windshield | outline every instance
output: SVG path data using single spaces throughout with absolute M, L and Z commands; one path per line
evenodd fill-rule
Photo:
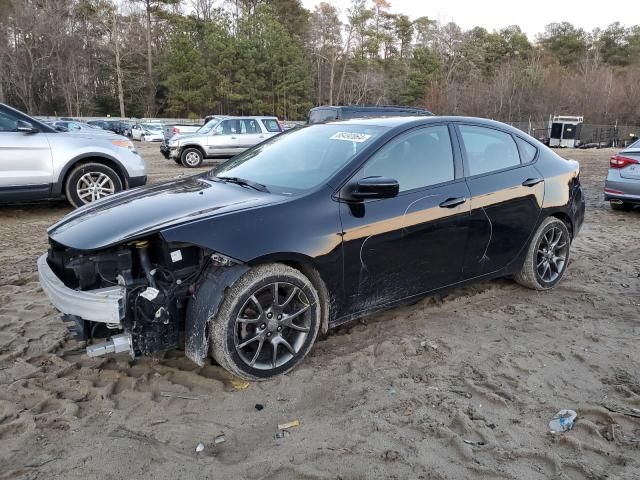
M 199 128 L 196 132 L 197 133 L 204 134 L 208 134 L 220 121 L 220 119 L 212 119 L 203 126 Z
M 157 131 L 161 131 L 162 129 L 162 125 L 158 124 L 143 124 L 143 127 L 147 130 Z
M 211 177 L 231 177 L 249 180 L 267 186 L 270 191 L 286 194 L 293 194 L 314 188 L 327 180 L 336 172 L 344 166 L 360 151 L 389 129 L 385 127 L 364 125 L 338 124 L 320 124 L 293 130 L 277 136 L 231 159 L 210 172 Z

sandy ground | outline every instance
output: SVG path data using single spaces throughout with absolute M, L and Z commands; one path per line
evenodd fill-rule
M 563 152 L 580 161 L 588 206 L 587 221 L 573 247 L 568 274 L 555 290 L 538 294 L 505 280 L 478 284 L 444 296 L 372 316 L 338 331 L 319 342 L 306 361 L 293 373 L 269 382 L 252 384 L 243 389 L 212 363 L 200 369 L 174 351 L 161 361 L 132 361 L 125 355 L 102 359 L 85 358 L 82 344 L 69 338 L 61 321 L 38 286 L 35 260 L 46 248 L 45 228 L 71 209 L 62 203 L 0 208 L 0 478 L 85 479 L 153 478 L 334 479 L 406 478 L 417 479 L 640 479 L 640 312 L 640 212 L 612 212 L 600 196 L 611 150 Z M 156 144 L 141 146 L 154 182 L 187 173 L 159 156 Z M 561 408 L 575 409 L 579 416 L 573 431 L 555 436 L 546 432 L 549 419 Z M 206 394 L 206 399 L 191 400 L 161 397 L 160 391 Z M 301 423 L 282 438 L 276 438 L 277 424 L 297 419 Z M 214 445 L 214 437 L 224 433 L 226 442 Z M 194 453 L 199 441 L 206 446 L 201 454 Z

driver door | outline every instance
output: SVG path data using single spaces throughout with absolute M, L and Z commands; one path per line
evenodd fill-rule
M 225 156 L 232 156 L 245 150 L 240 147 L 240 128 L 241 130 L 240 121 L 236 119 L 227 119 L 222 121 L 211 130 L 207 140 L 207 151 L 208 155 Z
M 350 314 L 355 314 L 456 283 L 460 279 L 467 237 L 470 192 L 462 176 L 461 159 L 454 155 L 449 128 L 445 124 L 418 128 L 402 134 L 389 142 L 371 157 L 341 193 L 340 213 L 343 231 L 344 273 L 346 310 Z M 394 198 L 359 201 L 348 201 L 348 191 L 360 178 L 378 176 L 398 180 L 400 193 Z
M 7 201 L 26 199 L 38 199 L 48 197 L 53 179 L 52 155 L 46 133 L 39 132 L 33 133 L 17 132 L 17 120 L 22 120 L 8 111 L 0 110 L 0 199 Z

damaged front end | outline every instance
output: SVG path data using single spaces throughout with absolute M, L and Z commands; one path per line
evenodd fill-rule
M 208 353 L 207 324 L 214 311 L 188 307 L 195 298 L 204 277 L 217 276 L 220 291 L 205 293 L 219 300 L 206 302 L 217 309 L 224 294 L 224 289 L 238 278 L 246 270 L 245 266 L 228 257 L 198 246 L 165 242 L 159 234 L 151 236 L 93 252 L 75 250 L 50 240 L 49 252 L 38 260 L 40 283 L 53 304 L 62 312 L 64 321 L 69 322 L 76 337 L 91 343 L 87 348 L 88 356 L 99 356 L 110 353 L 129 352 L 132 358 L 155 355 L 168 349 L 185 346 L 188 357 L 201 365 Z M 97 339 L 110 339 L 105 342 L 95 343 Z

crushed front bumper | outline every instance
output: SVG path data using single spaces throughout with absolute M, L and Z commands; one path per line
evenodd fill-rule
M 88 291 L 81 291 L 68 288 L 55 274 L 47 262 L 47 253 L 38 258 L 37 264 L 40 283 L 42 288 L 54 306 L 63 314 L 76 316 L 85 320 L 113 325 L 119 325 L 124 317 L 126 291 L 124 287 L 115 286 Z

